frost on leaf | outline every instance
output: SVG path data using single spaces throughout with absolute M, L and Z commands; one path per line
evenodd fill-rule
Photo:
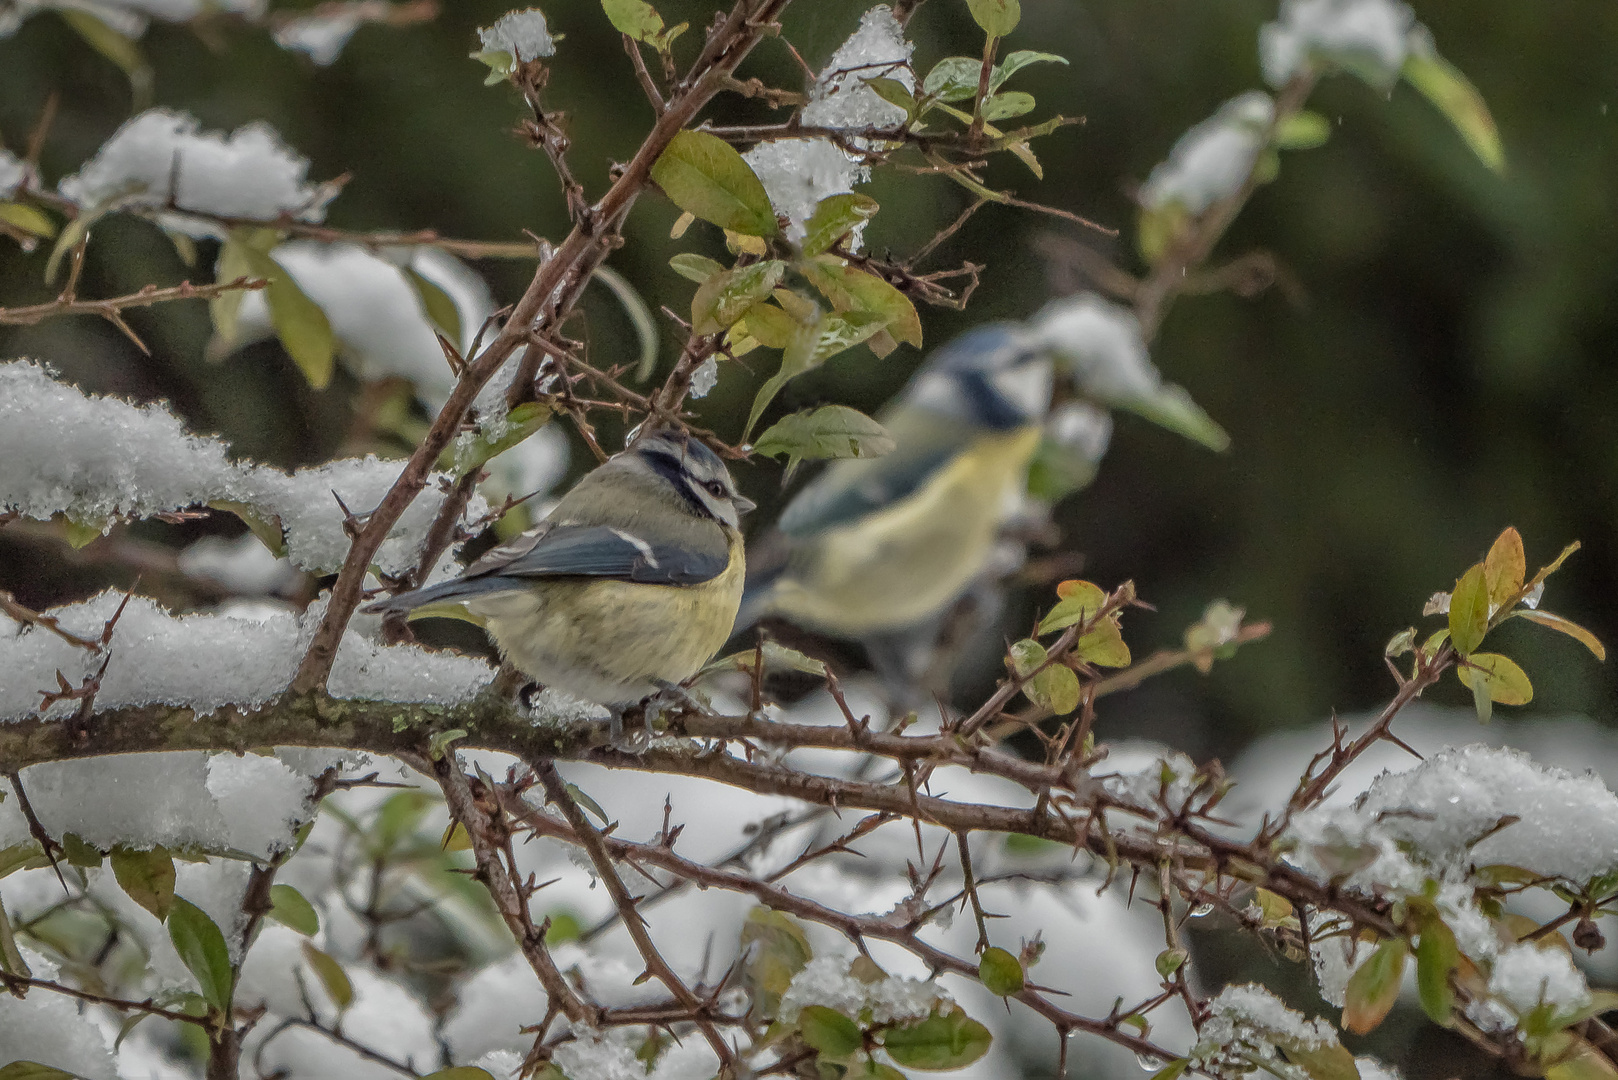
M 903 30 L 889 7 L 880 4 L 866 12 L 858 29 L 838 49 L 809 90 L 809 101 L 800 112 L 804 126 L 864 129 L 896 126 L 907 118 L 904 110 L 878 96 L 864 81 L 878 77 L 894 79 L 913 92 L 916 82 L 908 64 L 914 46 L 905 39 Z M 762 143 L 743 156 L 762 182 L 777 213 L 789 218 L 788 237 L 797 241 L 804 236 L 804 225 L 824 197 L 851 191 L 869 178 L 870 168 L 826 138 L 810 138 Z M 855 227 L 850 244 L 857 248 L 862 227 Z
M 8 199 L 27 178 L 27 166 L 13 154 L 0 147 L 0 199 Z
M 1339 1042 L 1331 1023 L 1320 1019 L 1309 1020 L 1287 1006 L 1269 990 L 1255 984 L 1227 986 L 1207 1004 L 1211 1015 L 1200 1030 L 1200 1038 L 1189 1056 L 1194 1067 L 1220 1079 L 1266 1074 L 1291 1080 L 1307 1080 L 1316 1071 L 1303 1067 L 1304 1062 L 1316 1063 L 1341 1057 L 1352 1067 L 1352 1058 Z
M 202 131 L 194 116 L 155 108 L 128 120 L 77 173 L 60 181 L 60 193 L 83 209 L 115 203 L 160 209 L 172 206 L 177 213 L 164 213 L 165 222 L 194 235 L 224 236 L 223 228 L 183 213 L 188 210 L 208 215 L 272 220 L 284 214 L 305 221 L 320 221 L 337 187 L 307 183 L 308 161 L 288 148 L 270 126 L 257 121 L 228 134 Z
M 949 996 L 934 983 L 912 978 L 888 975 L 873 981 L 862 979 L 852 971 L 852 960 L 845 957 L 821 957 L 811 961 L 795 975 L 782 999 L 778 1015 L 782 1021 L 794 1021 L 805 1006 L 818 1005 L 830 1008 L 850 1017 L 858 1017 L 868 1009 L 871 1022 L 880 1024 L 924 1019 L 940 1006 L 951 1002 Z
M 1345 871 L 1344 858 L 1364 864 L 1347 875 L 1349 884 L 1417 889 L 1430 872 L 1463 872 L 1468 866 L 1511 865 L 1542 876 L 1582 883 L 1618 867 L 1618 799 L 1593 772 L 1580 775 L 1537 764 L 1522 751 L 1478 746 L 1444 750 L 1408 772 L 1383 774 L 1349 808 L 1316 808 L 1294 818 L 1298 863 L 1324 880 Z
M 1080 394 L 1100 404 L 1129 410 L 1214 449 L 1225 449 L 1229 438 L 1191 399 L 1182 387 L 1165 383 L 1149 357 L 1139 322 L 1132 311 L 1090 292 L 1052 302 L 1032 322 L 1033 345 L 1050 353 L 1073 380 Z
M 555 45 L 543 13 L 536 8 L 529 8 L 524 10 L 508 12 L 491 26 L 478 31 L 483 50 L 510 53 L 519 61 L 526 62 L 554 55 Z
M 1316 64 L 1347 69 L 1382 89 L 1392 89 L 1411 50 L 1416 24 L 1412 8 L 1398 0 L 1283 0 L 1278 19 L 1262 27 L 1259 39 L 1260 61 L 1266 81 L 1278 88 Z
M 351 7 L 331 14 L 312 14 L 293 19 L 278 27 L 273 35 L 276 43 L 284 49 L 306 53 L 316 65 L 327 66 L 335 61 L 352 36 L 365 20 L 361 12 Z
M 1215 202 L 1236 193 L 1246 181 L 1265 142 L 1266 132 L 1274 117 L 1274 104 L 1269 96 L 1259 91 L 1249 91 L 1224 103 L 1213 116 L 1190 129 L 1176 142 L 1167 159 L 1153 169 L 1139 194 L 1141 205 L 1153 211 L 1176 203 L 1193 215 L 1201 213 Z

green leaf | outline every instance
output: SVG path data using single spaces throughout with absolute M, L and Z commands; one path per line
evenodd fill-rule
M 748 308 L 771 294 L 784 274 L 787 265 L 779 260 L 766 260 L 757 263 L 724 271 L 709 278 L 700 285 L 691 301 L 692 331 L 697 334 L 716 334 L 727 330 L 741 318 Z
M 76 1080 L 75 1075 L 55 1067 L 24 1060 L 15 1060 L 0 1068 L 0 1080 Z M 63 14 L 73 14 L 71 11 Z
M 1077 676 L 1071 669 L 1058 662 L 1046 667 L 1023 685 L 1023 693 L 1033 703 L 1058 715 L 1070 713 L 1079 705 L 1081 690 Z M 1044 664 L 1048 655 L 1044 647 L 1030 638 L 1012 644 L 1010 652 L 1017 673 L 1024 678 Z
M 92 48 L 119 67 L 130 81 L 135 111 L 143 110 L 152 98 L 153 70 L 136 42 L 89 12 L 73 10 L 63 10 L 58 13 Z
M 495 85 L 507 79 L 515 69 L 517 58 L 508 50 L 484 50 L 470 53 L 469 57 L 488 66 L 490 70 L 484 81 L 485 86 Z
M 491 1073 L 481 1067 L 471 1066 L 456 1066 L 437 1071 L 424 1077 L 423 1080 L 495 1080 Z
M 918 1022 L 886 1030 L 882 1036 L 883 1049 L 901 1066 L 938 1071 L 961 1068 L 976 1061 L 986 1053 L 993 1039 L 987 1028 L 960 1011 L 949 1013 L 936 1014 Z
M 1339 1044 L 1334 1043 L 1321 1046 L 1306 1046 L 1299 1044 L 1282 1044 L 1283 1051 L 1289 1061 L 1305 1070 L 1312 1080 L 1360 1080 L 1360 1074 L 1351 1052 Z
M 1069 580 L 1061 583 L 1058 587 L 1059 602 L 1039 624 L 1038 633 L 1042 635 L 1082 622 L 1093 617 L 1105 603 L 1108 594 L 1089 581 Z
M 271 319 L 282 345 L 312 388 L 322 389 L 328 385 L 334 371 L 336 340 L 326 314 L 302 289 L 286 271 L 267 254 L 249 250 L 248 258 L 253 274 L 269 281 L 265 293 Z
M 49 865 L 49 861 L 46 857 L 38 841 L 31 840 L 24 843 L 0 849 L 0 880 L 16 871 L 43 867 Z
M 67 861 L 72 865 L 84 868 L 99 868 L 103 862 L 103 854 L 99 849 L 85 841 L 75 833 L 66 833 L 62 838 L 62 846 Z
M 987 121 L 998 121 L 1026 114 L 1035 108 L 1036 102 L 1032 95 L 1021 91 L 1008 91 L 987 97 L 983 105 L 982 114 Z
M 771 348 L 785 349 L 790 346 L 795 337 L 802 329 L 802 324 L 780 308 L 768 303 L 759 303 L 748 309 L 742 321 L 746 333 L 761 344 Z
M 1493 171 L 1502 172 L 1506 163 L 1498 130 L 1482 96 L 1463 74 L 1446 60 L 1430 52 L 1424 56 L 1417 49 L 1407 58 L 1402 71 L 1404 79 L 1436 106 L 1451 123 L 1480 160 Z
M 661 37 L 665 24 L 659 13 L 645 0 L 602 0 L 602 6 L 609 20 L 615 29 L 639 41 L 655 42 Z
M 824 662 L 771 640 L 767 639 L 763 643 L 763 662 L 766 669 L 785 669 L 821 677 L 826 676 L 827 668 Z M 735 670 L 752 673 L 758 652 L 752 648 L 746 648 L 710 662 L 702 671 Z
M 1012 996 L 1021 992 L 1025 985 L 1025 975 L 1019 959 L 1004 948 L 992 947 L 985 950 L 980 958 L 979 977 L 981 984 L 992 993 L 1004 997 Z
M 811 325 L 799 327 L 792 342 L 784 352 L 781 367 L 760 389 L 755 398 L 743 434 L 744 441 L 779 390 L 792 378 L 818 367 L 831 357 L 864 341 L 883 328 L 883 320 L 880 316 L 857 312 L 823 314 Z
M 991 75 L 989 87 L 991 93 L 995 92 L 1015 73 L 1032 64 L 1051 62 L 1068 65 L 1069 61 L 1064 57 L 1052 53 L 1029 50 L 1018 50 L 1009 53 L 1001 63 L 995 67 Z
M 136 850 L 120 845 L 114 847 L 109 856 L 116 880 L 127 895 L 161 921 L 166 920 L 174 901 L 175 871 L 173 860 L 166 848 L 157 846 L 145 851 Z
M 716 275 L 725 272 L 725 267 L 714 259 L 694 253 L 679 253 L 669 260 L 670 267 L 681 276 L 700 284 L 705 282 Z
M 1434 915 L 1423 920 L 1416 952 L 1418 995 L 1424 1010 L 1433 1022 L 1442 1026 L 1449 1026 L 1455 1002 L 1449 976 L 1458 965 L 1460 955 L 1454 934 L 1441 919 Z
M 754 1007 L 764 1018 L 773 1018 L 793 977 L 806 966 L 814 954 L 804 931 L 789 916 L 760 906 L 750 912 L 740 934 L 740 944 L 746 955 L 743 971 L 745 981 L 753 995 Z
M 577 803 L 596 817 L 603 827 L 611 826 L 611 819 L 603 808 L 581 788 L 570 782 L 564 784 L 565 790 Z
M 1487 632 L 1490 613 L 1490 602 L 1483 563 L 1479 563 L 1468 569 L 1458 581 L 1451 595 L 1449 614 L 1450 641 L 1462 656 L 1469 655 L 1482 641 Z
M 634 378 L 643 382 L 650 377 L 656 366 L 660 341 L 656 324 L 650 308 L 637 289 L 618 272 L 607 266 L 599 266 L 592 272 L 592 279 L 608 289 L 623 309 L 636 333 L 640 348 Z
M 989 38 L 1003 37 L 1014 31 L 1020 20 L 1020 0 L 967 0 L 968 6 L 974 19 Z
M 16 943 L 13 926 L 3 904 L 0 902 L 0 971 L 22 978 L 30 978 L 32 974 Z
M 1304 110 L 1283 117 L 1277 124 L 1272 139 L 1272 144 L 1277 148 L 1285 150 L 1301 150 L 1319 147 L 1328 141 L 1331 133 L 1331 125 L 1325 117 L 1315 112 Z
M 459 309 L 453 300 L 443 288 L 428 279 L 412 268 L 405 267 L 402 272 L 416 294 L 428 319 L 450 342 L 458 347 L 462 339 L 462 325 Z
M 806 279 L 829 300 L 837 311 L 869 313 L 883 319 L 882 326 L 897 339 L 919 348 L 922 343 L 922 328 L 919 316 L 910 298 L 890 283 L 875 275 L 844 264 L 836 256 L 822 255 L 798 266 Z
M 1395 937 L 1383 940 L 1372 955 L 1351 975 L 1346 986 L 1342 1025 L 1347 1030 L 1356 1034 L 1366 1034 L 1378 1027 L 1391 1009 L 1399 993 L 1409 948 L 1404 939 Z
M 863 1056 L 854 1061 L 843 1076 L 841 1080 L 906 1080 L 905 1074 L 891 1066 L 876 1061 L 868 1056 Z
M 1601 661 L 1605 661 L 1605 649 L 1601 642 L 1588 630 L 1566 618 L 1547 611 L 1528 609 L 1518 609 L 1514 615 L 1553 629 L 1569 636 L 1583 644 Z
M 862 80 L 869 88 L 885 101 L 904 110 L 907 121 L 912 121 L 916 118 L 918 106 L 914 94 L 900 81 L 887 77 L 875 77 Z
M 859 1027 L 848 1017 L 828 1007 L 817 1005 L 805 1005 L 801 1011 L 798 1022 L 799 1030 L 804 1042 L 824 1058 L 837 1062 L 846 1061 L 863 1048 L 863 1036 Z
M 1150 1076 L 1147 1080 L 1178 1080 L 1186 1071 L 1189 1066 L 1189 1060 L 1182 1058 L 1173 1061 Z
M 1155 959 L 1155 967 L 1158 973 L 1162 978 L 1167 979 L 1182 967 L 1188 958 L 1187 950 L 1176 948 L 1172 948 L 1161 951 Z
M 1484 574 L 1486 586 L 1492 609 L 1498 609 L 1522 588 L 1526 572 L 1526 562 L 1521 536 L 1514 527 L 1508 527 L 1494 541 L 1484 561 Z
M 52 219 L 39 210 L 29 205 L 9 203 L 0 203 L 0 220 L 5 222 L 20 230 L 45 239 L 49 239 L 57 235 L 57 227 Z
M 950 102 L 975 98 L 980 78 L 982 65 L 981 59 L 964 57 L 947 57 L 935 64 L 923 81 L 923 93 L 939 101 Z
M 1133 412 L 1158 425 L 1218 452 L 1228 449 L 1230 442 L 1228 434 L 1199 406 L 1193 401 L 1188 392 L 1178 385 L 1165 383 L 1150 397 L 1117 402 L 1118 406 Z
M 370 829 L 369 841 L 370 853 L 376 857 L 385 857 L 402 842 L 415 834 L 423 818 L 433 804 L 433 799 L 421 790 L 399 791 L 385 799 Z
M 1570 1050 L 1564 1052 L 1564 1059 L 1549 1068 L 1544 1073 L 1545 1080 L 1618 1080 L 1618 1072 L 1604 1055 L 1583 1039 L 1578 1039 Z
M 488 427 L 481 426 L 457 438 L 440 458 L 439 467 L 463 478 L 500 454 L 524 441 L 549 422 L 553 414 L 551 408 L 544 403 L 535 401 L 522 403 L 490 423 Z
M 1457 675 L 1464 684 L 1477 692 L 1480 683 L 1491 701 L 1509 705 L 1524 705 L 1533 699 L 1533 689 L 1530 680 L 1516 663 L 1503 655 L 1491 653 L 1474 653 L 1468 657 L 1466 663 L 1457 667 Z
M 1075 654 L 1084 662 L 1102 667 L 1121 668 L 1129 666 L 1132 661 L 1130 650 L 1122 638 L 1118 617 L 1115 613 L 1098 623 L 1094 628 L 1081 636 L 1075 646 Z
M 254 269 L 260 264 L 253 258 L 253 252 L 266 253 L 280 241 L 275 230 L 247 228 L 232 229 L 220 249 L 215 272 L 215 281 L 222 283 L 259 276 Z M 228 346 L 234 345 L 238 337 L 238 313 L 245 294 L 243 290 L 233 290 L 209 299 L 209 307 L 216 334 Z
M 814 256 L 825 252 L 857 226 L 873 217 L 880 206 L 875 199 L 856 193 L 845 193 L 828 197 L 819 202 L 814 213 L 805 224 L 806 234 L 801 246 L 804 256 Z
M 175 897 L 167 919 L 169 936 L 182 961 L 195 978 L 202 997 L 213 1007 L 223 1012 L 229 1008 L 234 979 L 228 950 L 223 934 L 210 918 L 199 908 L 183 898 Z
M 725 229 L 752 236 L 771 237 L 777 232 L 776 218 L 763 185 L 738 152 L 725 141 L 705 132 L 685 130 L 676 134 L 650 171 L 653 179 L 679 208 Z
M 787 456 L 789 473 L 804 459 L 814 460 L 879 457 L 892 452 L 896 447 L 894 439 L 881 424 L 854 409 L 839 405 L 828 405 L 786 416 L 761 434 L 754 444 L 754 452 L 766 456 Z
M 320 980 L 327 994 L 340 1011 L 345 1010 L 352 1004 L 354 992 L 351 982 L 339 963 L 328 954 L 306 941 L 301 944 L 303 955 Z
M 273 884 L 270 891 L 271 908 L 267 913 L 268 918 L 275 920 L 303 935 L 312 937 L 319 932 L 319 918 L 315 908 L 296 888 L 287 884 Z

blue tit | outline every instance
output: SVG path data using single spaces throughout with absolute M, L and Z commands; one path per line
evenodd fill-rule
M 738 493 L 723 461 L 708 447 L 679 433 L 664 431 L 647 435 L 582 478 L 538 527 L 480 557 L 455 580 L 391 597 L 367 608 L 369 612 L 430 614 L 432 607 L 458 603 L 483 623 L 508 663 L 543 685 L 611 708 L 615 720 L 623 707 L 688 680 L 719 650 L 731 632 L 743 591 L 746 564 L 738 517 L 754 505 Z
M 789 503 L 778 524 L 788 554 L 750 583 L 740 619 L 743 627 L 770 614 L 830 636 L 855 639 L 905 632 L 936 619 L 979 580 L 993 554 L 1002 525 L 1024 491 L 1030 462 L 1042 438 L 1042 422 L 1050 407 L 1053 373 L 1046 353 L 1019 324 L 992 324 L 971 331 L 938 350 L 879 418 L 898 445 L 886 457 L 835 461 Z

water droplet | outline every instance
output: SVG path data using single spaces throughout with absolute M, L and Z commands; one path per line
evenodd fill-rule
M 1164 1060 L 1154 1055 L 1143 1053 L 1136 1053 L 1136 1059 L 1137 1063 L 1144 1071 L 1155 1071 L 1162 1068 L 1167 1064 Z
M 1188 915 L 1193 918 L 1201 918 L 1211 914 L 1214 910 L 1214 905 L 1210 903 L 1203 903 L 1192 908 Z

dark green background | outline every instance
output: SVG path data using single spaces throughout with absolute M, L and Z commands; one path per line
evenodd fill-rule
M 1617 642 L 1618 418 L 1614 125 L 1618 123 L 1618 8 L 1597 0 L 1536 4 L 1427 0 L 1416 7 L 1444 53 L 1477 83 L 1499 122 L 1509 163 L 1505 176 L 1488 173 L 1429 104 L 1403 86 L 1387 98 L 1346 75 L 1326 80 L 1311 103 L 1335 124 L 1325 148 L 1286 155 L 1279 180 L 1258 192 L 1215 258 L 1267 249 L 1297 286 L 1248 300 L 1226 295 L 1182 300 L 1165 323 L 1154 358 L 1232 433 L 1233 449 L 1219 456 L 1125 416 L 1096 483 L 1061 511 L 1067 545 L 1088 557 L 1086 575 L 1106 585 L 1131 577 L 1159 613 L 1131 616 L 1126 630 L 1138 653 L 1172 642 L 1210 599 L 1222 595 L 1275 624 L 1275 635 L 1204 678 L 1183 672 L 1107 705 L 1102 736 L 1145 735 L 1225 758 L 1262 732 L 1375 706 L 1391 691 L 1380 647 L 1512 523 L 1523 531 L 1532 567 L 1575 538 L 1586 546 L 1551 583 L 1546 604 Z M 277 49 L 262 32 L 221 22 L 205 41 L 187 28 L 157 24 L 142 42 L 157 69 L 156 100 L 223 129 L 264 118 L 313 161 L 312 177 L 353 174 L 328 220 L 349 229 L 433 227 L 450 236 L 517 240 L 524 228 L 557 239 L 567 224 L 549 166 L 510 134 L 521 110 L 506 87 L 486 88 L 466 52 L 503 4 L 450 2 L 437 22 L 412 29 L 364 28 L 330 69 Z M 1031 315 L 1051 293 L 1052 274 L 1031 241 L 1045 231 L 1077 238 L 1134 271 L 1131 192 L 1186 128 L 1259 81 L 1255 37 L 1274 5 L 1246 0 L 1028 0 L 1012 46 L 1062 52 L 1073 66 L 1031 68 L 1018 79 L 1049 110 L 1087 119 L 1041 142 L 1042 183 L 1012 160 L 990 169 L 990 182 L 1120 229 L 1118 241 L 1023 211 L 984 209 L 938 257 L 987 263 L 985 282 L 966 313 L 923 312 L 930 344 L 984 319 Z M 206 311 L 195 303 L 130 317 L 156 353 L 146 361 L 109 327 L 84 319 L 0 332 L 0 355 L 42 357 L 92 388 L 172 399 L 198 430 L 220 431 L 240 452 L 289 466 L 330 457 L 342 443 L 353 385 L 312 395 L 272 344 L 223 366 L 205 365 Z M 50 15 L 0 44 L 0 137 L 19 150 L 49 93 L 62 98 L 43 164 L 50 181 L 73 170 L 130 112 L 126 79 Z M 573 167 L 592 195 L 603 189 L 606 161 L 628 159 L 651 119 L 596 3 L 549 3 L 551 26 L 564 34 L 550 100 L 569 114 Z M 1499 635 L 1537 683 L 1536 709 L 1611 718 L 1618 680 L 1571 641 L 1519 624 Z M 884 207 L 867 236 L 875 250 L 912 251 L 965 206 L 966 194 L 940 178 L 884 174 L 868 188 Z M 83 291 L 102 296 L 186 273 L 155 229 L 117 220 L 96 232 Z M 880 363 L 861 349 L 788 387 L 776 411 L 833 399 L 873 408 L 902 384 L 919 355 L 906 348 Z M 616 265 L 657 305 L 685 309 L 692 287 L 667 269 L 673 207 L 649 197 L 636 209 Z M 81 597 L 116 576 L 70 569 L 48 548 L 0 535 L 0 585 L 37 604 Z M 804 0 L 789 11 L 787 37 L 818 65 L 850 31 L 864 4 Z M 919 66 L 981 46 L 959 0 L 928 0 L 912 24 Z M 754 374 L 731 370 L 701 408 L 703 422 L 734 438 L 765 364 Z M 26 257 L 0 244 L 0 303 L 40 301 L 43 254 Z M 627 354 L 632 342 L 612 302 L 592 292 L 587 337 L 596 360 Z M 796 89 L 802 80 L 784 48 L 766 41 L 743 72 Z M 483 263 L 500 303 L 518 296 L 531 266 Z M 769 463 L 745 470 L 744 483 L 773 512 L 779 471 Z M 714 5 L 662 3 L 665 15 L 705 23 Z M 760 106 L 728 100 L 714 110 L 721 119 L 767 118 Z M 1444 1048 L 1411 1076 L 1452 1076 L 1457 1063 Z M 146 526 L 144 535 L 176 539 L 215 526 Z M 717 250 L 701 225 L 683 242 Z M 1463 702 L 1449 686 L 1431 696 Z

